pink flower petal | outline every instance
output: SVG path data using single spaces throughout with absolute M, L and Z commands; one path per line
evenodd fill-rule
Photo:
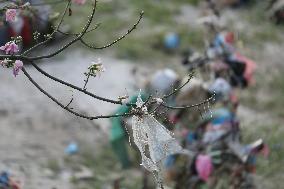
M 11 42 L 8 42 L 4 45 L 6 46 L 1 46 L 0 49 L 1 50 L 5 51 L 6 54 L 13 54 L 19 51 L 19 48 L 17 44 L 14 43 L 16 42 L 11 41 L 13 42 L 9 41 Z
M 13 71 L 13 75 L 16 77 L 19 73 L 19 71 L 21 71 L 23 67 L 23 62 L 19 60 L 16 60 L 14 64 Z
M 15 9 L 7 9 L 6 14 L 6 20 L 7 22 L 11 22 L 15 21 L 16 16 L 17 12 L 17 10 Z

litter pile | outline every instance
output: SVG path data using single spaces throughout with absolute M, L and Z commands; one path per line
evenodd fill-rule
M 9 173 L 5 171 L 3 172 L 1 172 L 0 175 L 0 188 L 3 189 L 20 189 L 21 187 L 20 188 L 20 183 L 13 178 L 13 176 Z
M 182 107 L 191 104 L 195 104 L 214 96 L 214 100 L 206 102 L 199 106 L 195 110 L 183 108 L 172 108 L 164 107 L 159 111 L 165 113 L 154 117 L 160 122 L 150 128 L 140 128 L 141 130 L 145 129 L 152 130 L 158 125 L 162 124 L 169 130 L 175 134 L 175 138 L 179 141 L 181 147 L 191 153 L 179 153 L 179 149 L 174 153 L 169 154 L 164 160 L 162 169 L 164 170 L 164 184 L 174 185 L 175 189 L 196 188 L 234 188 L 238 189 L 243 188 L 255 188 L 253 177 L 256 166 L 256 158 L 260 155 L 267 157 L 269 153 L 268 147 L 261 138 L 248 144 L 243 144 L 242 139 L 242 132 L 237 114 L 238 107 L 240 103 L 238 97 L 241 92 L 254 83 L 253 77 L 256 67 L 256 63 L 248 58 L 242 55 L 235 46 L 235 33 L 219 28 L 207 19 L 204 23 L 214 35 L 212 39 L 208 39 L 208 45 L 203 55 L 190 50 L 184 54 L 182 64 L 190 73 L 194 70 L 196 77 L 192 79 L 189 84 L 184 87 L 169 99 L 166 102 L 174 107 Z M 184 83 L 183 79 L 180 79 L 177 73 L 170 69 L 164 69 L 156 72 L 146 85 L 142 98 L 145 100 L 148 94 L 155 94 L 161 97 L 171 92 L 173 88 L 177 87 Z M 124 168 L 130 167 L 130 159 L 126 148 L 127 140 L 130 129 L 124 128 L 124 119 L 115 117 L 112 121 L 112 128 L 111 143 Z M 137 138 L 133 138 L 141 152 L 141 145 L 145 139 L 149 139 L 152 133 L 142 135 L 147 138 L 137 142 Z M 147 151 L 143 145 L 142 164 L 145 164 Z M 125 113 L 131 110 L 126 107 L 122 107 L 116 113 Z M 136 102 L 137 95 L 131 99 L 132 104 Z M 150 155 L 153 154 L 152 149 L 148 149 Z M 133 130 L 134 134 L 138 131 Z M 160 118 L 166 118 L 166 121 Z

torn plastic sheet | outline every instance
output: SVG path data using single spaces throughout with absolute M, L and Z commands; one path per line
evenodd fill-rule
M 161 187 L 162 181 L 160 171 L 161 173 L 161 163 L 163 159 L 172 154 L 181 153 L 186 153 L 179 144 L 177 140 L 173 138 L 173 134 L 168 130 L 151 115 L 147 111 L 147 107 L 142 107 L 144 103 L 139 94 L 136 104 L 138 108 L 141 108 L 144 114 L 142 116 L 138 116 L 134 115 L 132 118 L 132 122 L 133 136 L 134 142 L 137 146 L 141 154 L 142 160 L 141 165 L 145 167 L 146 169 L 154 174 L 158 183 L 159 187 Z

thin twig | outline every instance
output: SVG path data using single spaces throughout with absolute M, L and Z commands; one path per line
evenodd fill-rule
M 142 107 L 147 105 L 150 101 L 152 99 L 152 95 L 149 95 L 149 96 L 143 104 Z
M 64 35 L 69 36 L 77 36 L 81 33 L 70 33 L 69 31 L 69 33 L 61 31 L 62 30 L 58 30 L 57 32 Z M 95 24 L 95 27 L 85 32 L 85 34 L 89 33 L 97 29 L 101 24 L 102 23 L 97 23 L 99 24 Z
M 73 102 L 74 98 L 72 97 L 68 104 L 65 106 L 66 108 L 70 106 L 69 105 Z
M 134 30 L 136 29 L 143 17 L 144 12 L 143 10 L 140 14 L 138 21 L 134 24 L 132 28 L 131 28 L 123 35 L 112 42 L 106 45 L 99 47 L 94 46 L 96 45 L 91 45 L 84 41 L 85 40 L 81 38 L 80 40 L 82 44 L 83 44 L 89 48 L 96 49 L 104 49 L 109 47 L 115 44 L 126 37 L 128 35 Z
M 196 104 L 191 105 L 179 106 L 171 106 L 164 103 L 160 104 L 163 106 L 170 109 L 187 109 L 195 107 L 198 107 L 206 103 L 211 101 L 212 100 L 213 100 L 215 95 L 212 95 L 212 96 L 201 102 Z
M 169 98 L 169 97 L 174 95 L 175 94 L 188 84 L 194 76 L 194 72 L 192 72 L 189 76 L 189 77 L 186 82 L 181 85 L 177 88 L 172 91 L 172 92 L 167 95 L 164 95 L 162 99 L 164 99 Z
M 85 82 L 83 88 L 83 90 L 86 90 L 86 87 L 90 77 L 90 74 L 88 74 L 86 80 L 84 80 Z

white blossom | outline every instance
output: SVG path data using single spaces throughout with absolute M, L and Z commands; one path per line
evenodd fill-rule
M 156 100 L 157 104 L 162 104 L 163 103 L 163 99 L 159 98 L 154 99 Z

